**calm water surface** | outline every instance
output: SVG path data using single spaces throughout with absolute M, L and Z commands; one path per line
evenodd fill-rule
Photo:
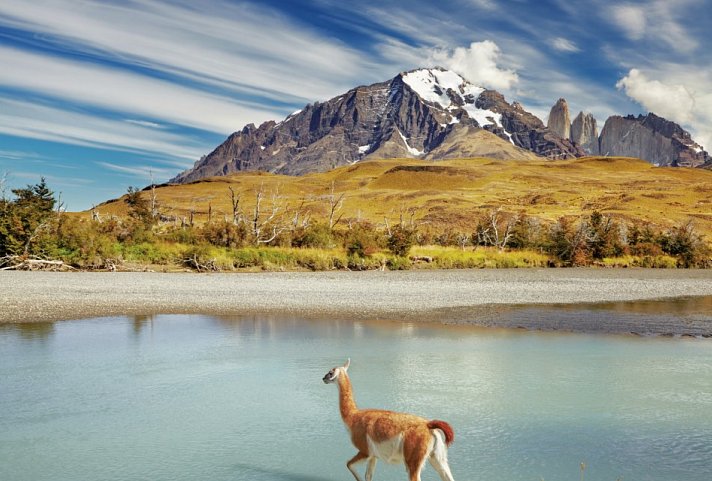
M 338 414 L 336 387 L 320 381 L 328 369 L 352 357 L 350 372 L 358 405 L 407 411 L 449 421 L 457 433 L 449 453 L 455 480 L 580 480 L 580 462 L 586 463 L 585 480 L 623 480 L 708 481 L 712 478 L 712 340 L 663 339 L 485 330 L 391 323 L 318 322 L 283 319 L 225 319 L 197 316 L 158 316 L 151 318 L 111 318 L 35 325 L 0 326 L 0 480 L 164 480 L 319 481 L 352 479 L 344 464 L 354 453 Z M 402 467 L 378 464 L 376 480 L 406 480 Z M 425 468 L 423 480 L 438 479 L 430 467 Z

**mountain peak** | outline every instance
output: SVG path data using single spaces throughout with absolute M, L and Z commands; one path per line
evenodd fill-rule
M 296 175 L 325 170 L 369 158 L 415 157 L 424 158 L 440 158 L 466 151 L 471 155 L 482 154 L 505 157 L 534 155 L 520 149 L 553 158 L 569 158 L 584 154 L 577 147 L 544 128 L 543 123 L 520 106 L 511 106 L 500 93 L 476 86 L 455 72 L 438 66 L 402 72 L 387 81 L 355 88 L 329 100 L 308 105 L 278 123 L 268 122 L 257 128 L 251 125 L 232 135 L 211 153 L 197 162 L 193 168 L 175 177 L 172 182 L 187 182 L 204 177 L 246 170 L 261 170 Z M 476 134 L 481 129 L 493 135 Z
M 404 83 L 423 100 L 439 106 L 444 109 L 453 109 L 453 103 L 458 106 L 468 103 L 474 104 L 475 99 L 484 89 L 473 85 L 461 76 L 453 71 L 439 67 L 418 69 L 398 74 Z

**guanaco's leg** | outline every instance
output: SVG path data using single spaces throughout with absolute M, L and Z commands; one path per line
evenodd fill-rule
M 433 433 L 435 440 L 432 452 L 429 457 L 430 463 L 437 472 L 442 480 L 443 481 L 454 481 L 449 466 L 447 456 L 447 448 L 441 432 L 435 431 Z
M 422 432 L 413 431 L 406 434 L 404 445 L 404 455 L 407 471 L 409 475 L 409 481 L 421 481 L 420 474 L 426 458 L 428 454 L 430 438 L 430 433 L 426 431 Z
M 415 468 L 408 467 L 409 481 L 421 481 L 421 477 L 420 474 L 422 470 L 422 463 L 421 465 Z
M 353 465 L 363 461 L 369 457 L 362 452 L 358 452 L 352 459 L 347 462 L 347 467 L 353 475 L 357 481 L 362 481 L 360 477 L 353 467 Z
M 448 464 L 447 459 L 438 459 L 435 455 L 431 455 L 429 460 L 434 469 L 438 472 L 442 481 L 454 481 Z
M 369 458 L 365 477 L 367 481 L 372 481 L 375 468 L 377 460 L 378 459 L 374 456 Z

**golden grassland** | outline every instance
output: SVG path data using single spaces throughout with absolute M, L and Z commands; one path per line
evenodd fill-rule
M 310 215 L 313 220 L 324 220 L 329 212 L 329 195 L 343 196 L 342 223 L 352 219 L 368 220 L 375 224 L 396 223 L 402 218 L 433 227 L 470 228 L 483 211 L 499 208 L 512 213 L 523 213 L 550 222 L 564 216 L 581 216 L 596 210 L 624 221 L 634 220 L 665 228 L 693 220 L 696 229 L 708 239 L 712 237 L 712 172 L 700 169 L 656 167 L 639 159 L 611 157 L 586 157 L 568 161 L 496 160 L 483 158 L 461 159 L 434 162 L 409 159 L 399 159 L 366 161 L 327 172 L 297 177 L 251 172 L 211 178 L 185 185 L 169 185 L 156 188 L 155 195 L 163 215 L 186 219 L 193 212 L 196 223 L 206 222 L 209 211 L 215 218 L 232 215 L 229 187 L 241 194 L 241 208 L 248 218 L 254 207 L 257 190 L 265 194 L 264 204 L 277 202 L 282 212 L 299 210 Z M 126 215 L 127 206 L 120 198 L 96 207 L 100 215 Z

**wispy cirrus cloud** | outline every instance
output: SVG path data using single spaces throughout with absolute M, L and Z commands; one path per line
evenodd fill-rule
M 150 181 L 151 178 L 155 179 L 168 178 L 175 175 L 175 170 L 168 168 L 162 168 L 151 165 L 136 165 L 128 166 L 105 161 L 97 161 L 96 164 L 112 171 L 120 173 L 128 177 L 140 179 L 143 181 Z
M 568 39 L 561 37 L 557 37 L 550 40 L 550 45 L 556 50 L 562 52 L 567 52 L 571 53 L 580 52 L 581 50 L 574 42 Z
M 4 0 L 0 6 L 0 25 L 41 33 L 50 42 L 85 53 L 111 57 L 121 62 L 170 74 L 182 78 L 227 89 L 240 94 L 253 95 L 294 103 L 335 95 L 377 65 L 354 49 L 334 39 L 325 38 L 306 25 L 295 22 L 275 9 L 248 3 L 236 3 L 218 0 L 198 3 L 186 1 L 134 0 L 113 4 L 96 0 L 83 1 L 80 8 L 67 8 L 67 1 L 45 0 Z
M 119 120 L 98 118 L 94 115 L 70 111 L 64 108 L 57 108 L 52 106 L 0 97 L 0 133 L 22 137 L 70 144 L 82 146 L 145 154 L 159 154 L 164 157 L 170 157 L 178 159 L 196 159 L 204 152 L 199 142 L 184 135 L 138 126 Z
M 674 51 L 687 54 L 692 52 L 698 48 L 699 42 L 690 32 L 681 16 L 688 17 L 690 12 L 689 8 L 704 3 L 699 0 L 655 0 L 644 3 L 627 3 L 607 5 L 603 10 L 603 14 L 631 40 L 638 41 L 658 41 L 663 43 Z
M 246 103 L 241 103 L 229 98 L 116 68 L 90 63 L 58 58 L 51 55 L 27 52 L 19 49 L 0 46 L 0 64 L 4 65 L 0 76 L 0 86 L 20 89 L 31 94 L 46 96 L 72 103 L 93 106 L 117 112 L 157 119 L 172 123 L 224 134 L 232 132 L 240 125 L 250 122 L 258 122 L 276 117 L 278 113 Z

